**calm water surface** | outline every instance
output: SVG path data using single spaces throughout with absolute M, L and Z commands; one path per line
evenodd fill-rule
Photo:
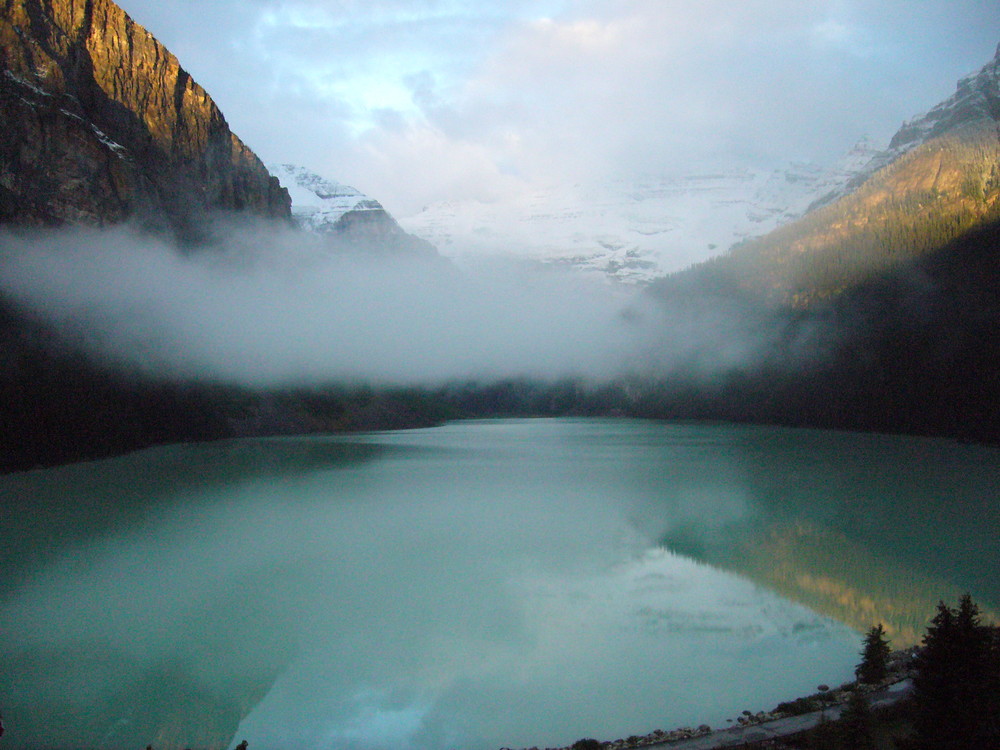
M 967 588 L 987 604 L 997 600 L 999 451 L 941 441 L 723 425 L 682 425 L 610 420 L 501 420 L 457 423 L 432 429 L 350 436 L 276 439 L 160 448 L 105 461 L 2 477 L 4 546 L 0 553 L 0 703 L 8 747 L 144 747 L 231 746 L 245 737 L 253 748 L 425 749 L 565 745 L 587 735 L 607 739 L 702 722 L 721 726 L 745 708 L 755 710 L 851 677 L 861 639 L 813 594 L 834 584 L 859 590 L 878 579 L 873 606 L 888 607 L 891 596 L 932 601 Z

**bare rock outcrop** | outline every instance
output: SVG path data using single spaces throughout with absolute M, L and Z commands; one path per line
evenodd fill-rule
M 89 224 L 100 225 L 135 219 L 150 227 L 171 230 L 181 238 L 197 237 L 205 214 L 215 210 L 245 211 L 262 217 L 289 218 L 290 198 L 250 149 L 232 133 L 217 105 L 180 65 L 177 58 L 111 0 L 0 0 L 0 191 L 0 222 L 30 225 Z

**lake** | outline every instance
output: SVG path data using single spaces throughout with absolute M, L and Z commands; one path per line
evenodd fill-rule
M 941 440 L 749 426 L 609 420 L 474 420 L 419 430 L 338 436 L 276 438 L 154 448 L 118 458 L 0 477 L 4 542 L 0 555 L 0 707 L 6 728 L 4 747 L 111 748 L 231 747 L 246 738 L 253 750 L 308 748 L 435 750 L 567 745 L 583 737 L 611 739 L 684 725 L 726 726 L 726 720 L 852 678 L 864 628 L 882 618 L 898 646 L 917 639 L 936 602 L 969 590 L 988 613 L 1000 599 L 1000 449 Z

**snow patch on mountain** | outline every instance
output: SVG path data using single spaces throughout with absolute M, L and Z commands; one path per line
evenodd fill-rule
M 954 94 L 925 113 L 914 118 L 903 125 L 890 142 L 889 151 L 899 155 L 937 136 L 967 123 L 986 119 L 995 121 L 1000 120 L 1000 45 L 998 45 L 994 58 L 978 71 L 959 80 Z
M 539 190 L 503 202 L 455 201 L 432 204 L 416 215 L 399 220 L 406 230 L 433 243 L 443 255 L 454 257 L 479 254 L 507 254 L 603 273 L 621 281 L 644 282 L 725 252 L 733 243 L 764 234 L 804 214 L 815 201 L 845 185 L 877 150 L 864 139 L 833 169 L 812 164 L 794 164 L 776 171 L 732 170 L 677 177 L 649 176 Z
M 964 77 L 957 82 L 955 93 L 926 112 L 918 115 L 905 122 L 896 133 L 885 150 L 876 152 L 857 170 L 855 175 L 838 189 L 823 197 L 817 205 L 829 203 L 849 193 L 878 171 L 908 152 L 933 139 L 966 126 L 985 121 L 1000 122 L 1000 45 L 998 45 L 994 58 L 978 71 Z
M 292 216 L 303 229 L 321 233 L 336 231 L 336 227 L 344 215 L 352 212 L 385 211 L 380 203 L 352 187 L 322 177 L 302 167 L 290 164 L 268 165 L 268 169 L 288 191 L 292 202 Z

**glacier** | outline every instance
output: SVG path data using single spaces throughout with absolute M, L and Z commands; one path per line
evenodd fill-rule
M 803 215 L 808 209 L 847 184 L 879 151 L 869 139 L 863 139 L 832 168 L 810 163 L 794 163 L 776 170 L 730 169 L 681 176 L 647 175 L 533 190 L 506 201 L 488 203 L 472 199 L 434 203 L 399 221 L 405 230 L 434 244 L 445 257 L 489 254 L 510 255 L 599 273 L 622 282 L 643 283 L 725 252 L 734 244 L 764 234 Z

